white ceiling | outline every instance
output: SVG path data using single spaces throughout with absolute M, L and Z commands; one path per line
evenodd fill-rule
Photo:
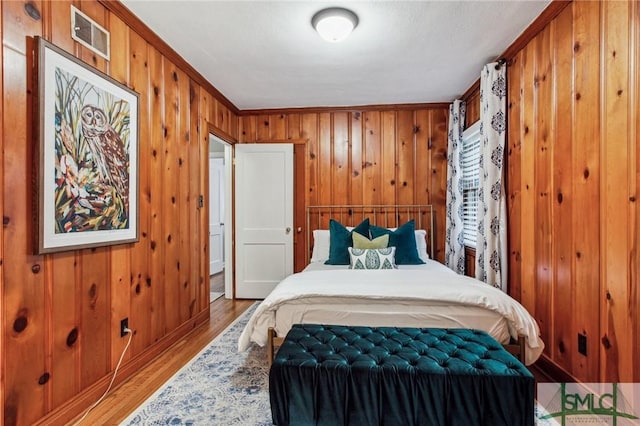
M 477 79 L 483 65 L 496 59 L 549 4 L 550 0 L 534 1 L 221 1 L 120 0 L 124 4 L 241 110 L 248 109 L 448 102 L 463 94 Z M 338 44 L 324 42 L 310 24 L 314 12 L 332 6 L 348 7 L 359 16 L 359 25 L 347 40 Z

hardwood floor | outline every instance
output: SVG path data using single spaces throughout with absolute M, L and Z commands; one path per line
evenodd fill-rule
M 146 399 L 151 395 L 213 339 L 250 306 L 255 302 L 251 300 L 229 300 L 222 297 L 211 303 L 210 310 L 211 318 L 209 323 L 195 330 L 176 343 L 133 377 L 114 389 L 110 393 L 98 406 L 94 408 L 82 422 L 81 425 L 118 425 Z M 69 424 L 74 424 L 81 416 L 80 416 Z

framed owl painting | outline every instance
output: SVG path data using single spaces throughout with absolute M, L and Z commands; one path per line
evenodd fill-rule
M 138 126 L 139 94 L 41 38 L 37 37 L 35 45 L 37 52 L 35 56 L 37 75 L 36 107 L 39 114 L 38 137 L 38 236 L 37 252 L 44 253 L 134 242 L 138 241 Z

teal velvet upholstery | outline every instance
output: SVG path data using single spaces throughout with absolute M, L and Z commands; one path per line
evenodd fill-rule
M 340 326 L 297 324 L 290 330 L 277 354 L 269 374 L 269 389 L 273 423 L 277 425 L 429 425 L 510 426 L 534 424 L 534 378 L 527 368 L 490 336 L 482 331 L 463 329 Z
M 369 220 L 367 217 L 357 226 L 351 231 L 350 231 L 338 221 L 331 219 L 329 228 L 330 234 L 330 238 L 329 257 L 325 264 L 334 265 L 349 265 L 350 261 L 350 257 L 348 251 L 348 247 L 353 247 L 352 234 L 354 232 L 369 238 Z
M 415 233 L 415 223 L 413 219 L 393 231 L 373 225 L 369 228 L 372 238 L 376 238 L 382 235 L 389 234 L 389 240 L 388 247 L 395 246 L 396 250 L 395 256 L 397 265 L 409 265 L 424 264 L 425 262 L 420 259 L 417 249 Z

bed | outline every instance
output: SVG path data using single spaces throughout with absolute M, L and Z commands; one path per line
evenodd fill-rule
M 305 270 L 285 278 L 259 305 L 240 336 L 238 344 L 240 352 L 246 350 L 252 342 L 269 347 L 269 355 L 272 360 L 274 339 L 282 339 L 294 324 L 324 324 L 347 325 L 456 328 L 480 329 L 487 332 L 528 365 L 536 361 L 544 349 L 537 324 L 523 306 L 500 290 L 469 277 L 459 275 L 440 263 L 428 258 L 428 252 L 433 253 L 433 208 L 426 205 L 405 206 L 323 206 L 309 207 L 307 211 L 307 229 L 315 229 L 307 234 L 309 263 Z M 391 269 L 354 269 L 354 264 L 325 264 L 327 258 L 333 258 L 332 243 L 337 248 L 335 224 L 343 226 L 349 233 L 351 239 L 365 221 L 382 225 L 369 225 L 367 233 L 372 241 L 384 234 L 404 233 L 404 242 L 391 240 L 399 265 Z M 418 258 L 406 263 L 395 249 L 408 241 L 406 226 L 410 224 Z M 346 242 L 346 231 L 341 229 Z

